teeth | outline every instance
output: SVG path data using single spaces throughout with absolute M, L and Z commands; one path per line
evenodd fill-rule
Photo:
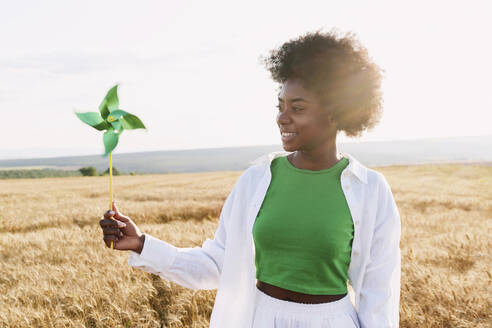
M 295 133 L 284 133 L 286 132 L 280 134 L 283 136 L 292 136 L 297 134 Z

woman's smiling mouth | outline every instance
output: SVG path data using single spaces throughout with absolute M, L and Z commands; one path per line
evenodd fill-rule
M 292 139 L 296 136 L 297 136 L 297 133 L 281 132 L 281 137 L 282 141 L 287 142 L 285 141 L 290 141 Z

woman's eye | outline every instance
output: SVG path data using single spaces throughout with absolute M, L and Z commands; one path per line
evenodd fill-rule
M 303 108 L 293 107 L 292 106 L 293 111 L 297 112 L 303 110 Z M 274 106 L 280 111 L 282 110 L 282 108 L 280 105 L 276 105 L 278 106 Z

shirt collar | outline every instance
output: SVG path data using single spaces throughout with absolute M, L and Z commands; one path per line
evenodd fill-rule
M 362 182 L 367 185 L 367 168 L 362 164 L 352 155 L 344 152 L 338 152 L 349 160 L 349 164 L 346 169 L 347 170 L 358 178 Z M 292 152 L 280 151 L 274 151 L 259 157 L 253 161 L 250 162 L 251 165 L 261 164 L 270 166 L 271 162 L 276 158 L 282 156 L 286 156 Z

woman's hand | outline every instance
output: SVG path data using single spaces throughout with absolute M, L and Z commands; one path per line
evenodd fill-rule
M 141 254 L 145 238 L 145 235 L 141 233 L 139 229 L 133 221 L 128 217 L 120 213 L 113 201 L 113 211 L 109 210 L 104 214 L 104 218 L 99 221 L 101 227 L 104 235 L 103 239 L 107 247 L 110 247 L 111 241 L 113 241 L 113 248 L 119 250 L 131 250 Z M 112 216 L 115 219 L 111 219 Z

